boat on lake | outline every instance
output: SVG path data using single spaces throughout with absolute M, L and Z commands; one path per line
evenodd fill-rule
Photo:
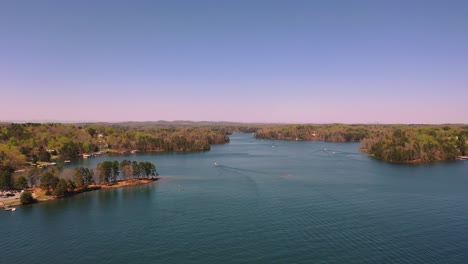
M 7 206 L 3 209 L 6 211 L 16 211 L 16 208 L 14 207 L 9 207 Z

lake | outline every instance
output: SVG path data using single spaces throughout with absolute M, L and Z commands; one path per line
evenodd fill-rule
M 229 144 L 212 146 L 209 152 L 182 154 L 153 154 L 144 153 L 98 157 L 68 165 L 68 169 L 77 166 L 94 167 L 99 161 L 128 159 L 155 162 L 162 177 L 158 182 L 148 185 L 90 192 L 65 199 L 23 207 L 14 212 L 0 211 L 0 263 L 192 263 L 468 263 L 468 162 L 463 161 L 416 165 L 400 165 L 384 163 L 373 159 L 360 152 L 358 143 L 340 143 L 257 140 L 250 134 L 234 134 Z

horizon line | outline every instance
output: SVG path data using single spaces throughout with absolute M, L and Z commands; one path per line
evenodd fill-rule
M 0 120 L 0 124 L 10 123 L 23 124 L 31 123 L 42 124 L 94 124 L 105 123 L 109 124 L 132 123 L 179 123 L 183 122 L 196 123 L 221 123 L 244 124 L 284 125 L 329 125 L 333 124 L 354 125 L 468 125 L 468 123 L 400 123 L 393 123 L 371 122 L 358 122 L 354 123 L 340 122 L 316 122 L 318 123 L 310 122 L 252 122 L 234 121 L 194 120 L 156 120 L 136 121 L 132 120 L 116 121 L 109 121 L 87 120 L 49 120 L 45 119 L 43 120 Z

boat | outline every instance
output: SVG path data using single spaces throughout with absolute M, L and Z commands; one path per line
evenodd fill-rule
M 3 209 L 6 211 L 16 211 L 16 208 L 14 207 L 7 207 L 7 206 Z
M 216 161 L 214 164 L 215 167 L 218 167 L 219 165 Z

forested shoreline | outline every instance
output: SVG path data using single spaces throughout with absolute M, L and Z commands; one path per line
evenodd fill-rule
M 31 123 L 19 124 L 14 123 L 0 125 L 0 166 L 10 166 L 16 168 L 32 165 L 41 165 L 53 162 L 62 162 L 72 160 L 92 154 L 110 152 L 129 152 L 133 151 L 150 152 L 181 152 L 204 151 L 210 150 L 210 144 L 223 144 L 229 142 L 228 133 L 234 129 L 204 126 L 153 126 L 143 127 L 121 126 L 110 124 L 39 124 Z
M 331 142 L 360 142 L 360 149 L 371 156 L 383 161 L 401 163 L 418 163 L 448 160 L 453 160 L 468 154 L 468 126 L 464 125 L 353 125 L 333 124 L 329 125 L 278 125 L 259 129 L 254 136 L 259 139 L 302 140 L 313 140 Z

